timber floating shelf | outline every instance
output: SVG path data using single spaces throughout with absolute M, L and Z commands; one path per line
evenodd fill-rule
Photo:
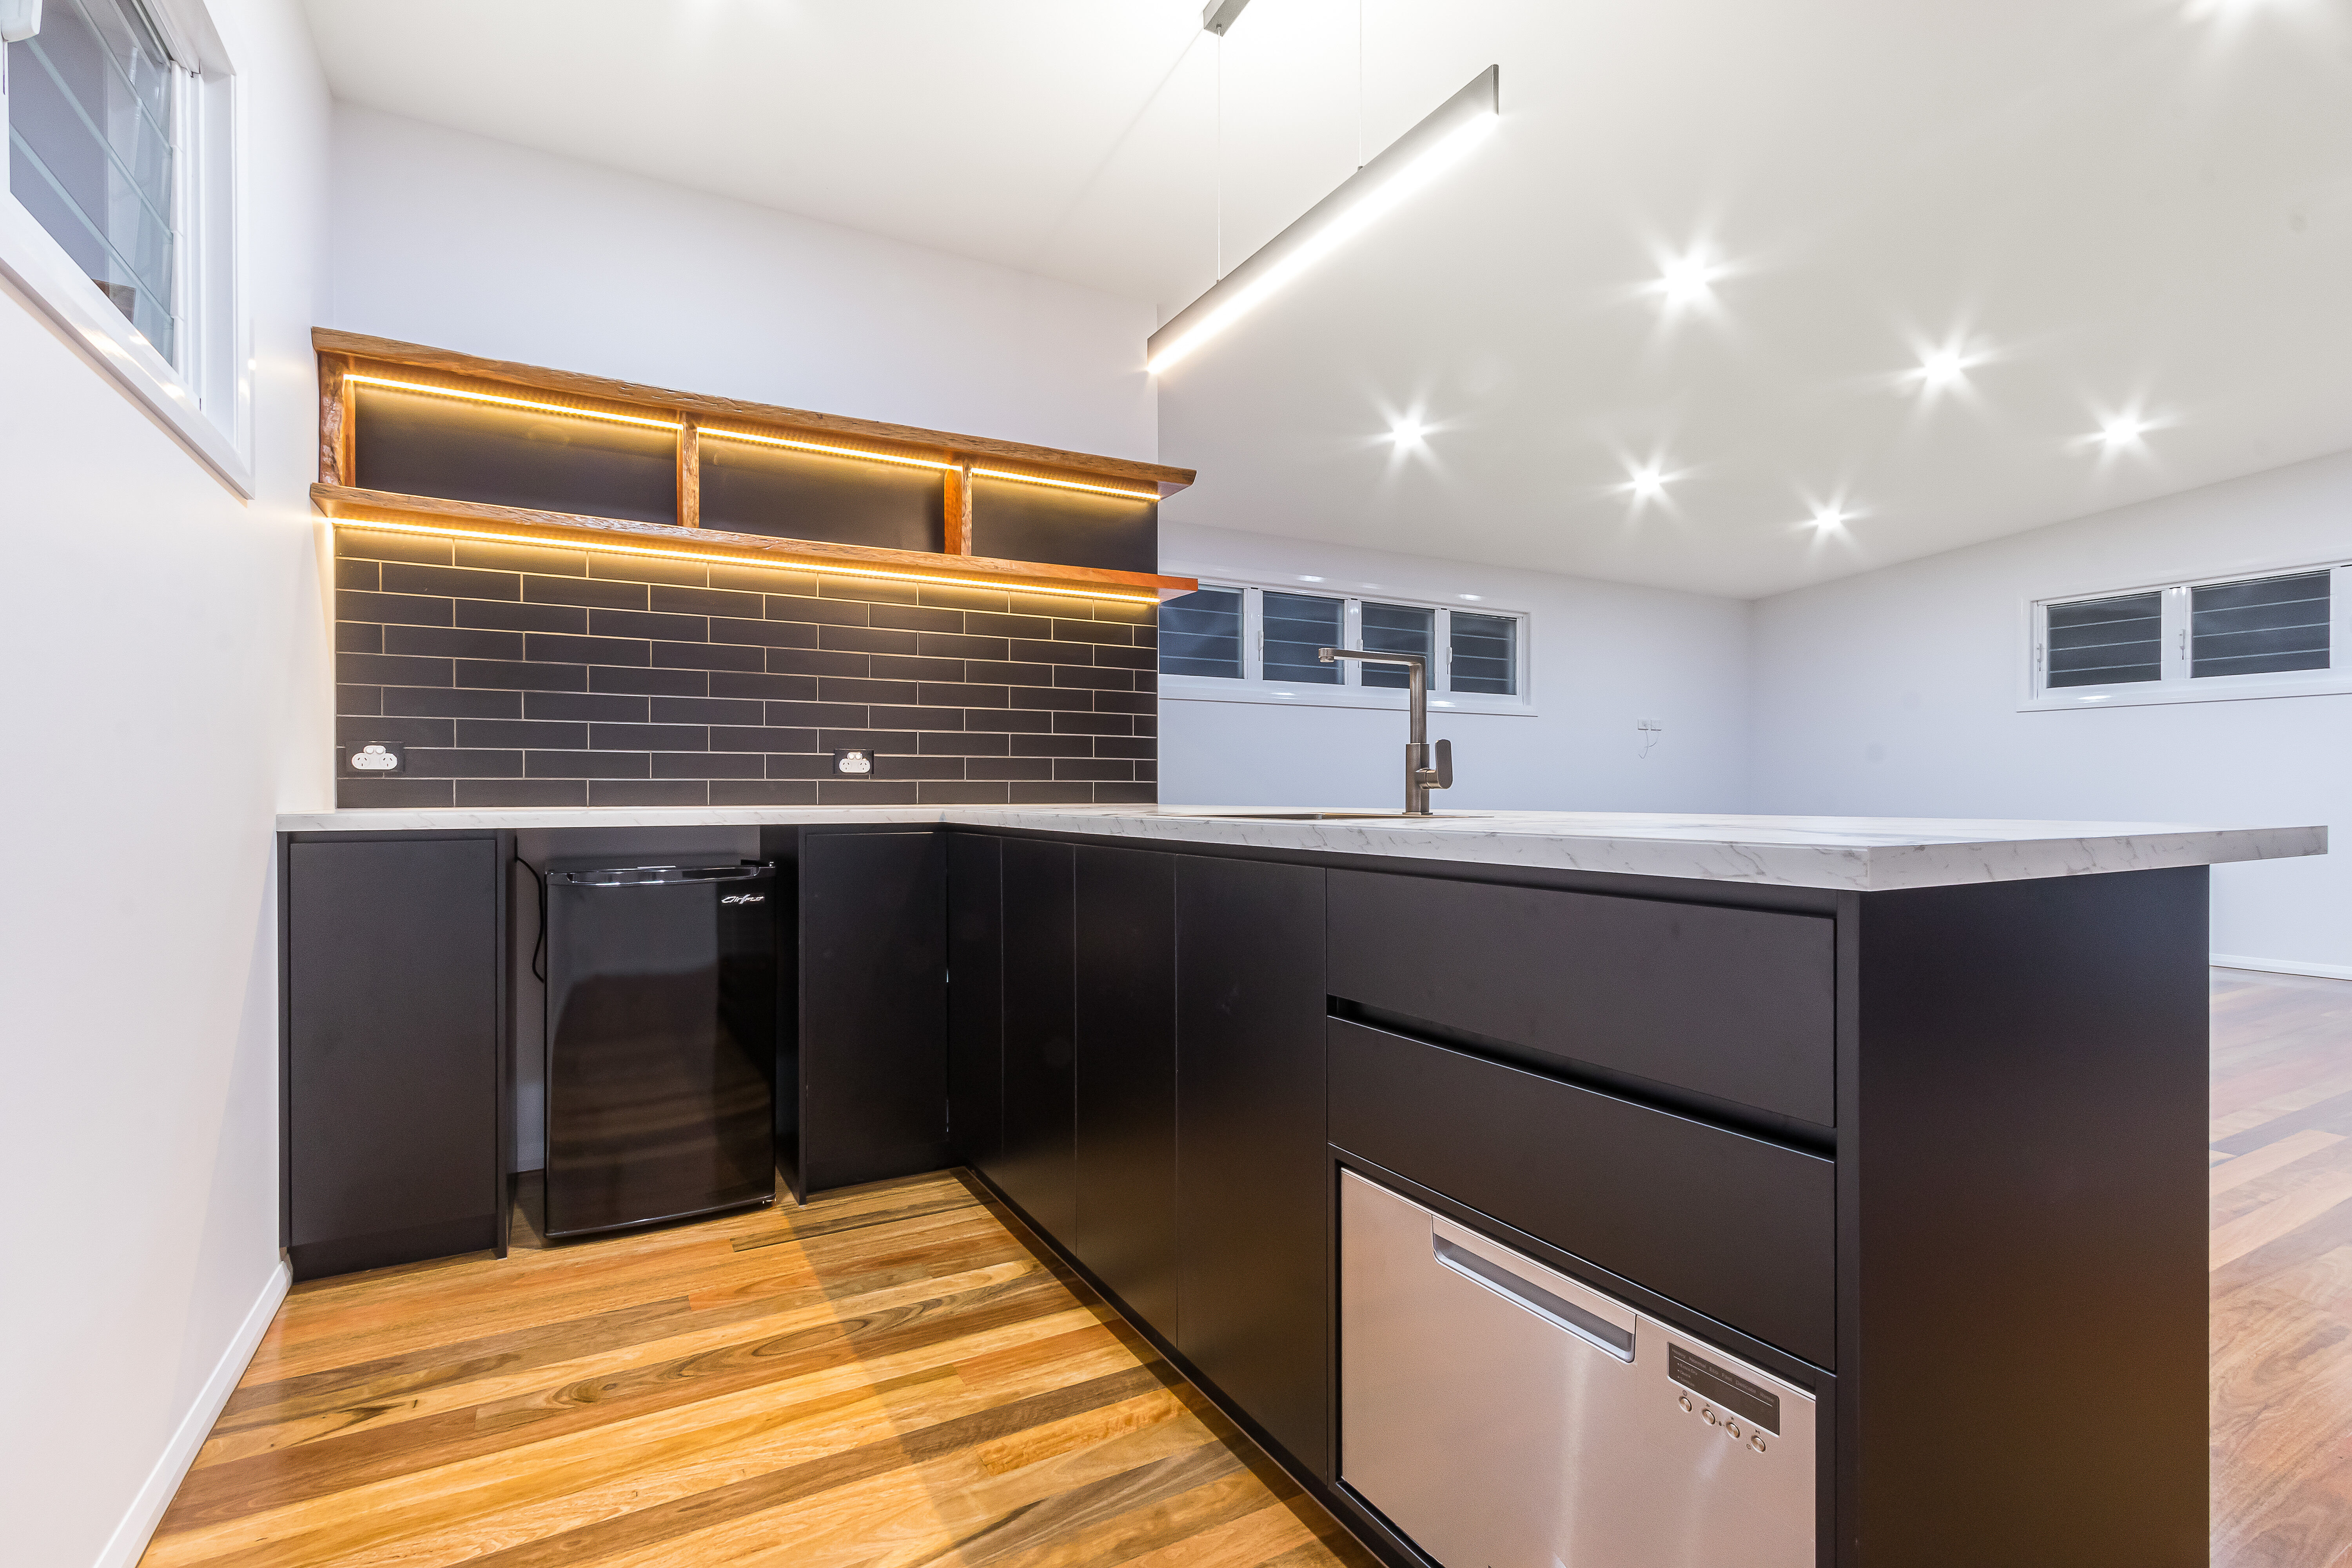
M 858 576 L 1154 603 L 1192 592 L 1199 584 L 1189 578 L 926 552 L 905 551 L 500 506 L 318 483 L 310 487 L 313 505 L 336 523 L 536 545 L 641 552 Z

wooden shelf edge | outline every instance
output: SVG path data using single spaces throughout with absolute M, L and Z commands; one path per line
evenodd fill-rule
M 932 575 L 975 586 L 1133 595 L 1150 594 L 1163 601 L 1196 590 L 1196 579 L 1101 569 L 871 547 L 522 509 L 317 483 L 310 488 L 315 509 L 331 520 L 356 524 L 383 521 L 456 527 L 469 523 L 520 542 L 560 544 L 578 548 L 632 545 L 776 567 L 873 571 Z
M 834 436 L 935 449 L 955 458 L 980 458 L 1155 485 L 1163 498 L 1194 483 L 1196 470 L 689 393 L 510 362 L 315 326 L 311 334 L 317 353 L 384 361 L 446 374 L 499 382 L 580 397 Z

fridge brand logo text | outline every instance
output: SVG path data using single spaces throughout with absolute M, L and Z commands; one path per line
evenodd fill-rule
M 750 904 L 764 901 L 765 895 L 744 894 L 724 896 L 720 900 L 722 904 Z

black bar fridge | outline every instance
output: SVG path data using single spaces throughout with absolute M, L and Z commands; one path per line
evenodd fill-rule
M 746 861 L 733 866 L 607 868 L 547 871 L 547 938 L 545 1235 L 573 1237 L 774 1201 L 773 1095 L 777 1057 L 775 876 L 773 865 Z

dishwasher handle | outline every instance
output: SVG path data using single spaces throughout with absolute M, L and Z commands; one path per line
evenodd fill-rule
M 1435 1261 L 1510 1300 L 1622 1361 L 1631 1363 L 1634 1358 L 1634 1334 L 1444 1237 L 1432 1237 Z

